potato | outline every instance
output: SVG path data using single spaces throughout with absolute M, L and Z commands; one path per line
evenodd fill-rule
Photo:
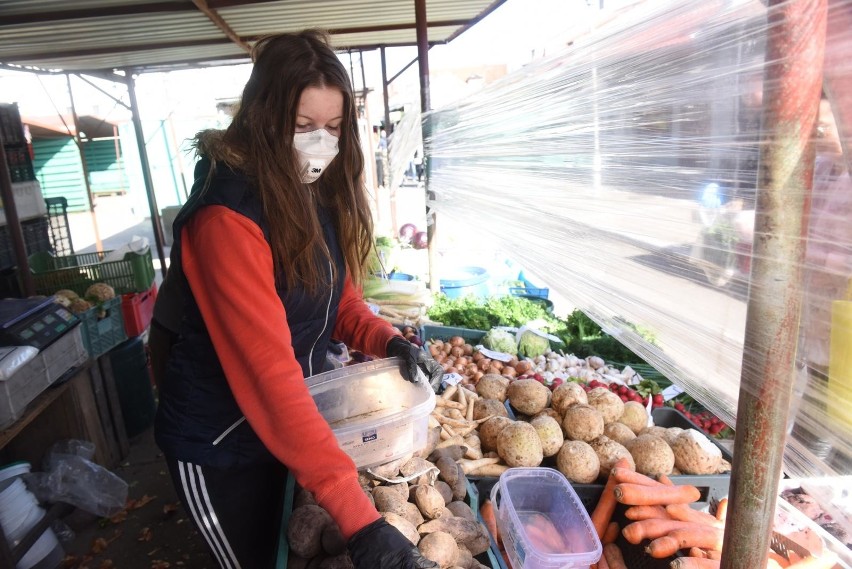
M 479 398 L 474 403 L 473 419 L 478 420 L 490 416 L 501 416 L 508 417 L 508 411 L 503 402 L 496 399 L 491 399 Z
M 616 462 L 621 458 L 625 458 L 629 461 L 631 469 L 635 469 L 635 464 L 631 454 L 624 446 L 612 440 L 605 436 L 601 436 L 593 440 L 589 443 L 598 456 L 600 463 L 600 471 L 599 476 L 604 478 L 609 476 L 610 471 Z
M 458 557 L 455 563 L 455 567 L 459 567 L 468 568 L 473 561 L 473 557 L 470 551 L 464 545 L 457 542 L 457 545 L 459 553 Z
M 447 504 L 447 507 L 454 516 L 476 521 L 476 516 L 469 505 L 462 501 L 452 501 Z
M 635 400 L 624 403 L 622 415 L 618 418 L 618 422 L 625 424 L 632 430 L 634 434 L 638 434 L 647 427 L 648 417 L 647 411 L 643 405 Z
M 426 485 L 417 485 L 415 491 L 414 502 L 425 518 L 433 519 L 441 517 L 445 506 L 445 502 L 439 491 L 432 486 Z
M 722 459 L 721 450 L 717 447 L 705 436 L 695 429 L 688 429 L 679 434 L 672 445 L 676 468 L 685 474 L 713 474 L 718 470 Z
M 543 458 L 542 444 L 536 429 L 528 423 L 518 421 L 507 426 L 499 433 L 497 444 L 497 453 L 509 467 L 518 467 L 522 466 L 531 467 L 539 466 Z
M 326 558 L 318 565 L 317 569 L 355 569 L 354 565 L 348 553 L 344 553 L 333 557 Z
M 534 416 L 533 419 L 542 416 L 549 416 L 556 420 L 561 426 L 562 420 L 562 415 L 555 410 L 551 407 L 547 407 Z
M 287 537 L 290 547 L 294 553 L 304 558 L 311 558 L 319 555 L 322 550 L 321 536 L 324 530 L 328 524 L 332 523 L 332 518 L 322 507 L 315 505 L 304 505 L 292 510 L 287 529 Z
M 624 403 L 619 396 L 608 389 L 603 387 L 591 389 L 587 394 L 589 405 L 598 410 L 603 417 L 605 424 L 617 421 L 623 413 L 624 407 Z
M 483 523 L 479 522 L 478 525 L 480 530 L 478 535 L 472 539 L 464 541 L 463 544 L 468 551 L 474 556 L 486 552 L 490 546 L 490 540 L 488 531 Z M 473 565 L 471 566 L 475 567 L 478 565 Z
M 347 543 L 340 530 L 338 525 L 332 522 L 328 524 L 322 532 L 321 541 L 322 548 L 325 553 L 331 556 L 343 555 L 347 550 Z
M 600 412 L 588 405 L 578 404 L 569 408 L 565 413 L 562 424 L 563 429 L 567 438 L 571 440 L 579 440 L 588 442 L 596 438 L 602 434 L 604 429 L 604 419 Z
M 670 474 L 675 464 L 675 457 L 671 448 L 665 440 L 660 437 L 648 434 L 640 436 L 626 443 L 625 447 L 629 450 L 634 460 L 637 472 L 653 477 Z
M 493 451 L 497 449 L 497 442 L 499 434 L 504 428 L 514 422 L 507 417 L 494 417 L 482 423 L 479 427 L 479 435 L 481 443 L 481 447 L 483 452 Z
M 665 427 L 656 426 L 646 427 L 636 435 L 650 434 L 653 435 L 658 436 L 666 440 L 666 434 L 667 430 Z
M 581 441 L 566 441 L 558 453 L 556 459 L 557 469 L 573 483 L 592 483 L 597 479 L 600 469 L 600 461 L 596 452 L 588 443 Z
M 442 517 L 428 521 L 418 526 L 417 530 L 421 535 L 439 532 L 445 532 L 452 536 L 456 542 L 462 543 L 475 538 L 480 534 L 480 528 L 478 523 L 461 517 L 450 516 L 452 517 Z
M 435 482 L 434 486 L 439 492 L 443 498 L 445 503 L 450 503 L 452 500 L 452 488 L 445 481 L 439 480 Z
M 554 390 L 552 394 L 551 407 L 558 413 L 563 416 L 566 410 L 570 407 L 576 404 L 588 404 L 588 399 L 587 394 L 583 388 L 578 384 L 574 382 L 568 382 L 561 385 Z
M 481 398 L 488 399 L 492 399 L 504 402 L 507 396 L 507 388 L 511 380 L 500 375 L 496 374 L 487 373 L 480 378 L 476 385 L 476 392 Z
M 551 393 L 549 389 L 541 383 L 533 379 L 520 379 L 510 383 L 507 389 L 507 396 L 513 408 L 517 409 L 520 413 L 531 416 L 536 414 L 547 407 Z
M 448 533 L 441 531 L 437 531 L 423 537 L 418 544 L 418 548 L 423 556 L 432 561 L 438 564 L 441 569 L 446 569 L 453 566 L 459 554 L 455 539 Z
M 401 509 L 408 499 L 407 490 L 404 496 L 398 489 L 393 487 L 393 484 L 388 486 L 379 486 L 373 489 L 372 493 L 376 507 L 379 512 L 389 512 L 400 513 Z
M 406 502 L 403 506 L 399 515 L 416 527 L 423 523 L 425 520 L 417 505 L 411 502 Z
M 294 496 L 293 509 L 297 508 L 304 505 L 318 505 L 312 493 L 296 485 Z
M 633 430 L 625 424 L 619 421 L 607 424 L 605 424 L 603 434 L 613 440 L 625 446 L 630 441 L 636 438 L 636 435 Z
M 381 514 L 387 523 L 399 530 L 413 545 L 417 545 L 420 539 L 420 535 L 416 528 L 416 526 L 406 519 L 396 514 L 388 512 L 385 512 Z
M 550 416 L 545 415 L 541 415 L 532 419 L 530 423 L 535 429 L 542 443 L 542 452 L 545 457 L 553 456 L 558 453 L 564 441 L 564 437 L 560 423 Z

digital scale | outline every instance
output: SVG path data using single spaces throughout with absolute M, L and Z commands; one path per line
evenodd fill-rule
M 35 347 L 41 351 L 73 328 L 80 321 L 77 317 L 62 305 L 55 302 L 52 297 L 44 298 L 17 299 L 9 298 L 0 300 L 0 345 L 26 345 Z

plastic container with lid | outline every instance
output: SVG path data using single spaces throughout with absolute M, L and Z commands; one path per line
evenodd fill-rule
M 586 568 L 600 559 L 602 546 L 589 517 L 579 498 L 564 475 L 554 469 L 538 467 L 534 468 L 511 468 L 504 472 L 492 489 L 491 497 L 496 519 L 510 562 L 515 569 L 557 569 Z
M 435 406 L 435 395 L 422 372 L 417 384 L 406 381 L 400 373 L 401 359 L 389 358 L 349 366 L 313 376 L 306 379 L 309 390 L 320 412 L 332 428 L 340 446 L 353 460 L 359 470 L 386 463 L 425 446 L 427 438 L 428 416 Z

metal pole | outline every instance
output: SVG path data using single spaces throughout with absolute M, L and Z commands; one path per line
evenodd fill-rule
M 766 566 L 786 436 L 788 412 L 793 388 L 802 290 L 802 271 L 813 174 L 814 149 L 811 141 L 817 119 L 825 41 L 827 0 L 769 0 L 763 122 L 756 211 L 754 251 L 737 416 L 735 448 L 730 491 L 730 505 L 720 569 L 756 568 Z
M 82 138 L 80 134 L 80 124 L 78 115 L 76 110 L 70 78 L 70 74 L 66 74 L 66 80 L 75 132 L 74 135 L 74 140 L 77 146 L 80 157 L 86 195 L 89 206 L 89 211 L 94 233 L 96 251 L 100 252 L 103 251 L 103 245 L 99 234 L 99 230 L 95 208 L 94 198 L 92 193 L 88 166 Z
M 416 32 L 418 52 L 418 63 L 420 82 L 423 141 L 427 140 L 430 135 L 430 120 L 428 113 L 431 109 L 430 97 L 428 51 L 429 50 L 426 5 L 426 0 L 414 0 L 415 9 Z M 423 157 L 424 164 L 425 192 L 427 200 L 426 212 L 427 232 L 427 245 L 429 272 L 429 288 L 433 293 L 440 292 L 440 280 L 438 268 L 437 235 L 437 218 L 435 212 L 429 207 L 428 202 L 435 199 L 434 192 L 430 191 L 430 172 L 428 156 Z
M 387 65 L 385 47 L 380 47 L 382 80 L 384 108 L 384 120 L 386 132 L 391 133 L 390 122 L 389 95 L 388 87 L 389 83 L 387 76 Z
M 163 278 L 164 280 L 167 274 L 166 257 L 163 244 L 164 240 L 152 177 L 150 170 L 142 126 L 135 90 L 132 70 L 126 69 L 125 74 L 135 134 L 139 151 L 143 177 L 147 194 L 154 238 Z

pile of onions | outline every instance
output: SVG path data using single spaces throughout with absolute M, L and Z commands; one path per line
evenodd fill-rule
M 488 373 L 502 375 L 513 380 L 518 374 L 517 366 L 526 363 L 529 367 L 529 362 L 520 362 L 515 358 L 506 363 L 488 358 L 476 350 L 460 336 L 455 336 L 446 341 L 435 339 L 429 340 L 429 351 L 433 358 L 442 366 L 446 373 L 457 373 L 463 377 L 462 383 L 475 385 L 483 375 Z

